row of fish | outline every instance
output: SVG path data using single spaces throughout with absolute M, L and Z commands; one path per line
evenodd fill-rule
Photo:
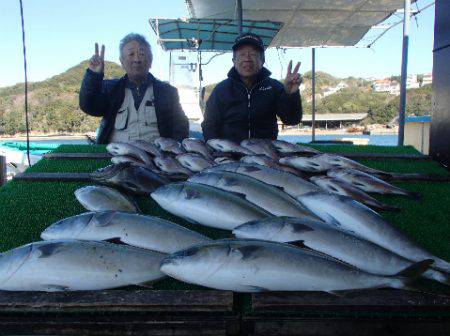
M 150 216 L 116 212 L 90 212 L 62 220 L 50 226 L 41 234 L 41 238 L 47 240 L 26 245 L 4 253 L 0 256 L 0 290 L 38 290 L 47 291 L 94 290 L 119 287 L 129 285 L 147 285 L 168 275 L 183 281 L 213 288 L 245 292 L 276 290 L 312 290 L 333 292 L 342 290 L 383 287 L 404 288 L 416 277 L 422 274 L 426 277 L 448 283 L 448 275 L 429 268 L 434 260 L 425 260 L 415 263 L 375 244 L 341 230 L 334 228 L 319 220 L 284 217 L 272 217 L 259 221 L 249 222 L 235 228 L 233 232 L 238 239 L 228 239 L 215 241 L 171 222 Z M 282 243 L 300 241 L 309 249 L 301 248 Z M 99 240 L 118 241 L 134 246 L 112 244 Z

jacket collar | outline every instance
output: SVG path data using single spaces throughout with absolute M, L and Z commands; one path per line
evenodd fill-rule
M 269 70 L 264 67 L 263 66 L 257 75 L 257 81 L 255 82 L 259 82 L 269 77 L 270 77 L 271 73 Z M 228 77 L 236 80 L 242 82 L 240 76 L 234 66 L 229 70 L 228 75 Z

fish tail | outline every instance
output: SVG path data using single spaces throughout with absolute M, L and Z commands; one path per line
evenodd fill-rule
M 450 286 L 450 275 L 446 273 L 442 272 L 432 269 L 431 269 L 422 274 L 424 275 L 423 276 L 428 279 L 434 280 L 439 282 Z
M 397 277 L 401 277 L 407 279 L 414 279 L 420 276 L 428 270 L 434 262 L 434 260 L 432 259 L 426 259 L 421 261 L 420 261 L 409 266 L 404 269 L 396 274 L 395 276 Z

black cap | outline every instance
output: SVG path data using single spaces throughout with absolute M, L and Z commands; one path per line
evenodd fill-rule
M 237 36 L 237 37 L 233 46 L 232 47 L 233 51 L 234 51 L 239 47 L 242 45 L 249 44 L 254 46 L 263 52 L 264 52 L 264 47 L 263 42 L 259 36 L 255 34 L 249 32 L 245 32 Z

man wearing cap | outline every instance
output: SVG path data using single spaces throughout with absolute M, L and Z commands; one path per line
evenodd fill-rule
M 118 79 L 104 80 L 104 45 L 99 52 L 98 44 L 95 45 L 95 53 L 91 58 L 82 83 L 79 96 L 80 108 L 88 114 L 103 117 L 100 126 L 96 142 L 100 144 L 115 142 L 127 142 L 135 140 L 142 140 L 151 141 L 160 136 L 174 139 L 179 141 L 188 136 L 189 124 L 179 102 L 179 98 L 176 88 L 155 78 L 149 71 L 152 61 L 152 55 L 150 45 L 142 35 L 136 34 L 129 34 L 120 41 L 120 61 L 126 73 L 124 77 Z
M 299 89 L 301 78 L 298 72 L 300 64 L 299 62 L 292 72 L 292 60 L 289 64 L 287 74 L 283 84 L 274 79 L 270 78 L 271 72 L 263 67 L 264 61 L 264 48 L 262 40 L 256 35 L 252 33 L 243 33 L 237 37 L 233 46 L 233 67 L 228 73 L 228 78 L 218 84 L 212 92 L 207 102 L 202 127 L 205 140 L 220 138 L 239 142 L 247 138 L 257 138 L 276 139 L 278 134 L 277 115 L 285 125 L 296 125 L 301 121 L 302 111 Z

